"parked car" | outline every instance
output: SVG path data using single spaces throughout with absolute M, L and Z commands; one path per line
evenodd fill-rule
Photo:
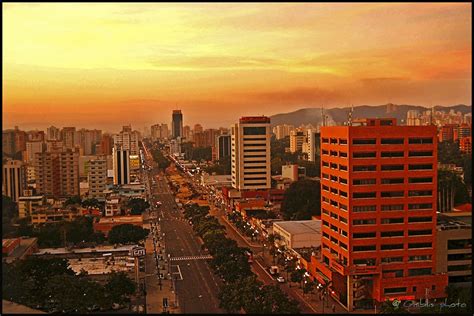
M 277 281 L 280 283 L 284 283 L 285 281 L 285 279 L 284 278 L 280 276 L 280 277 L 277 278 Z

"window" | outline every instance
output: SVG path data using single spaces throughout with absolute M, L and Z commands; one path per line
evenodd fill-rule
M 432 157 L 433 155 L 433 151 L 409 151 L 409 157 Z
M 347 166 L 345 165 L 340 164 L 339 166 L 339 170 L 343 171 L 347 171 Z
M 367 246 L 353 246 L 353 250 L 354 252 L 367 251 L 374 251 L 376 250 L 376 246 L 374 245 L 369 245 Z
M 376 152 L 353 152 L 353 158 L 376 158 Z
M 342 184 L 347 184 L 347 179 L 343 178 L 339 178 L 339 182 Z
M 386 258 L 382 258 L 381 261 L 383 263 L 388 263 L 403 262 L 403 257 L 384 257 Z
M 426 137 L 422 138 L 409 138 L 409 144 L 433 144 L 433 138 L 431 137 Z
M 432 222 L 432 217 L 409 217 L 408 220 L 409 223 L 424 222 Z
M 353 171 L 356 172 L 377 171 L 376 170 L 376 165 L 363 165 L 359 166 L 353 166 Z
M 341 229 L 341 235 L 347 237 L 347 232 Z
M 329 227 L 329 222 L 328 222 L 324 220 L 322 222 L 323 225 Z
M 394 198 L 403 197 L 404 195 L 404 191 L 383 191 L 385 192 L 381 192 L 381 197 L 386 198 Z
M 431 164 L 409 164 L 408 169 L 409 170 L 431 170 L 433 169 L 433 165 Z
M 410 197 L 419 196 L 432 196 L 432 190 L 411 190 L 408 192 L 408 196 Z
M 363 259 L 354 259 L 353 262 L 354 265 L 370 266 L 374 266 L 376 263 L 376 258 L 367 258 Z
M 340 151 L 339 154 L 340 157 L 347 158 L 348 154 L 347 156 L 347 152 L 344 152 Z
M 465 265 L 449 265 L 448 268 L 448 272 L 455 271 L 471 271 L 472 269 L 472 264 L 469 264 Z
M 346 223 L 347 225 L 347 218 L 340 216 L 339 219 L 342 223 Z
M 368 205 L 366 206 L 353 206 L 352 208 L 353 212 L 375 212 L 376 210 L 376 205 Z
M 431 183 L 433 182 L 433 178 L 431 177 L 421 177 L 419 178 L 409 178 L 409 183 Z
M 337 169 L 338 168 L 338 164 L 336 163 L 330 163 L 331 170 L 332 169 Z
M 353 185 L 372 185 L 376 184 L 376 179 L 353 179 Z
M 409 249 L 413 249 L 426 248 L 430 248 L 432 247 L 432 243 L 430 242 L 426 242 L 422 243 L 409 243 L 408 246 Z
M 404 235 L 404 231 L 383 231 L 385 232 L 381 232 L 381 237 L 403 237 Z
M 404 178 L 385 178 L 381 180 L 381 184 L 403 184 L 404 182 Z
M 467 260 L 471 260 L 472 258 L 472 253 L 465 253 L 461 254 L 448 254 L 448 261 L 452 261 Z
M 327 138 L 322 138 L 322 143 L 329 143 L 329 139 Z
M 402 217 L 398 218 L 384 218 L 381 220 L 381 224 L 399 224 L 404 222 L 404 218 Z
M 329 187 L 325 185 L 322 185 L 322 189 L 325 191 L 329 191 Z
M 325 173 L 322 173 L 323 180 L 324 179 L 329 179 L 329 175 Z
M 332 181 L 337 182 L 338 181 L 338 177 L 333 175 L 332 174 L 330 178 L 331 180 Z
M 329 199 L 327 197 L 323 196 L 322 197 L 322 201 L 326 203 L 329 203 Z
M 374 238 L 376 237 L 376 233 L 374 232 L 369 232 L 367 233 L 353 233 L 353 238 Z
M 329 167 L 329 163 L 325 161 L 322 161 L 323 168 L 324 167 Z
M 353 198 L 356 199 L 373 198 L 377 197 L 376 196 L 376 192 L 354 192 L 353 194 Z
M 335 138 L 331 138 L 330 141 L 331 144 L 337 144 L 337 139 Z
M 470 239 L 460 239 L 456 240 L 448 240 L 448 250 L 459 249 L 468 249 L 472 248 L 472 240 Z
M 339 206 L 340 209 L 342 210 L 347 211 L 347 205 L 340 203 Z
M 246 141 L 266 141 L 266 138 L 247 138 L 249 137 L 245 138 L 244 136 L 243 140 Z M 265 146 L 265 144 L 245 144 L 245 146 L 253 146 L 251 145 L 258 146 Z
M 345 243 L 341 242 L 339 242 L 339 246 L 344 249 L 347 250 L 347 245 Z
M 323 238 L 329 239 L 329 235 L 325 232 L 323 232 Z
M 384 294 L 386 295 L 393 294 L 406 293 L 406 287 L 398 287 L 394 288 L 385 288 L 384 290 Z
M 331 150 L 330 153 L 331 156 L 333 156 L 337 157 L 338 156 L 338 152 L 336 151 Z
M 331 212 L 330 214 L 331 218 L 338 219 L 338 215 L 335 213 Z
M 408 260 L 409 262 L 424 261 L 431 261 L 431 255 L 417 255 L 415 256 L 409 256 Z
M 382 138 L 381 140 L 381 144 L 384 145 L 391 145 L 404 144 L 404 139 L 402 138 Z
M 322 155 L 329 155 L 329 151 L 328 150 L 324 150 L 323 148 L 322 152 Z
M 398 250 L 403 249 L 403 244 L 385 244 L 381 245 L 381 250 Z
M 322 209 L 323 214 L 329 215 L 329 211 L 327 209 L 323 208 Z
M 244 135 L 266 135 L 266 127 L 244 127 L 243 129 Z
M 387 270 L 383 271 L 383 277 L 389 278 L 398 277 L 403 277 L 403 269 L 398 269 L 400 270 Z
M 424 230 L 409 230 L 408 232 L 408 236 L 412 236 L 427 235 L 432 235 L 432 230 L 430 229 L 426 229 Z
M 353 139 L 352 142 L 353 145 L 375 145 L 376 143 L 376 139 L 374 138 L 372 139 Z
M 432 275 L 432 269 L 430 268 L 419 268 L 417 269 L 409 269 L 408 271 L 408 275 L 411 276 Z
M 382 171 L 403 171 L 404 169 L 404 165 L 382 165 L 381 168 Z
M 374 225 L 376 223 L 376 219 L 357 219 L 353 220 L 353 225 Z
M 380 157 L 385 158 L 403 158 L 403 151 L 382 151 L 382 154 L 381 152 Z
M 339 139 L 339 144 L 342 145 L 347 145 L 347 139 L 341 139 L 343 138 Z

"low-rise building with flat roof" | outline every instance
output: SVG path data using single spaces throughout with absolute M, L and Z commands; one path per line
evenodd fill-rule
M 2 261 L 7 262 L 5 263 L 10 263 L 16 260 L 21 260 L 38 251 L 37 238 L 27 238 L 19 237 L 21 238 L 2 239 Z
M 437 273 L 448 273 L 448 285 L 468 286 L 472 286 L 472 227 L 470 223 L 463 222 L 457 217 L 450 216 L 451 213 L 445 213 L 437 215 L 436 254 L 436 267 Z
M 301 221 L 281 221 L 273 223 L 273 233 L 279 235 L 282 239 L 276 241 L 277 246 L 285 245 L 289 249 L 317 247 L 321 245 L 321 220 L 303 220 Z
M 119 216 L 103 217 L 97 222 L 93 222 L 94 231 L 98 232 L 99 231 L 103 233 L 107 236 L 109 232 L 113 227 L 124 224 L 131 224 L 143 228 L 143 219 L 142 215 L 129 215 L 127 216 Z

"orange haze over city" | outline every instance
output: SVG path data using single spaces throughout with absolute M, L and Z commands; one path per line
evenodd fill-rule
M 3 127 L 37 128 L 71 126 L 117 131 L 126 123 L 138 128 L 158 123 L 170 123 L 172 109 L 182 109 L 185 126 L 200 123 L 206 127 L 227 127 L 244 115 L 271 115 L 309 107 L 344 107 L 352 105 L 409 104 L 428 106 L 439 105 L 471 104 L 471 3 L 366 4 L 360 3 L 276 3 L 272 4 L 244 3 L 187 3 L 110 3 L 30 4 L 12 3 L 3 5 Z

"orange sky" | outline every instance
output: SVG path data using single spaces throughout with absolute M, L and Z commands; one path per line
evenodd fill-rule
M 185 124 L 193 125 L 198 122 L 207 127 L 227 126 L 243 115 L 270 115 L 306 107 L 341 107 L 350 105 L 395 103 L 399 104 L 436 105 L 471 104 L 471 4 L 418 3 L 414 4 L 306 3 L 292 4 L 220 3 L 181 4 L 151 3 L 142 4 L 118 3 L 20 4 L 3 4 L 3 128 L 17 125 L 23 129 L 42 128 L 51 125 L 60 126 L 95 127 L 113 131 L 128 123 L 137 128 L 160 122 L 170 123 L 172 109 L 182 109 Z

